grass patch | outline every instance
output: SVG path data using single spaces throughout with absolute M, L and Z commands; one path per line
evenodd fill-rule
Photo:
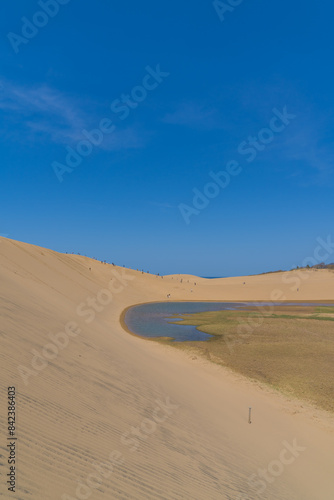
M 189 350 L 214 362 L 228 367 L 239 373 L 267 384 L 290 396 L 294 396 L 312 403 L 320 408 L 334 412 L 334 329 L 332 323 L 334 319 L 334 307 L 284 306 L 275 306 L 275 314 L 267 307 L 248 307 L 230 311 L 219 311 L 182 315 L 182 321 L 177 321 L 177 324 L 194 325 L 200 330 L 214 336 L 206 341 L 170 342 L 175 348 Z

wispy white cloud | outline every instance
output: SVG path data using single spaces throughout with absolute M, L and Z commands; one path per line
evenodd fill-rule
M 116 151 L 126 149 L 139 149 L 145 147 L 151 135 L 149 132 L 143 130 L 136 126 L 131 126 L 124 129 L 117 129 L 109 135 L 106 135 L 100 147 L 103 149 L 110 151 Z
M 220 122 L 218 113 L 216 109 L 210 108 L 204 105 L 193 102 L 185 102 L 177 106 L 175 111 L 166 114 L 163 119 L 164 123 L 186 126 L 193 128 L 208 129 L 220 128 Z
M 1 81 L 0 104 L 0 110 L 8 115 L 11 123 L 25 127 L 33 133 L 50 135 L 53 141 L 62 142 L 73 138 L 78 131 L 84 126 L 84 117 L 69 98 L 45 85 L 30 87 L 17 85 L 6 81 Z
M 297 127 L 294 130 L 286 139 L 285 150 L 286 156 L 289 161 L 295 162 L 298 169 L 299 175 L 304 176 L 304 184 L 310 181 L 321 184 L 332 178 L 334 161 L 334 143 L 330 144 L 325 140 L 327 127 L 324 118 L 318 119 L 314 117 L 306 116 L 302 116 Z M 308 175 L 305 171 L 305 166 L 309 170 Z
M 85 129 L 97 128 L 102 118 L 112 118 L 111 114 L 99 115 L 94 109 L 94 103 L 82 103 L 77 99 L 67 96 L 56 90 L 46 85 L 22 86 L 4 80 L 0 82 L 0 111 L 5 115 L 7 124 L 5 137 L 12 137 L 16 140 L 29 141 L 48 138 L 52 143 L 63 144 L 73 144 L 85 138 L 81 132 Z M 149 133 L 142 132 L 135 126 L 128 127 L 116 130 L 110 134 L 106 135 L 99 148 L 106 150 L 116 150 L 140 148 L 144 146 Z M 87 109 L 91 107 L 91 112 Z
M 176 206 L 166 202 L 155 202 L 151 201 L 150 204 L 159 208 L 164 209 L 172 209 L 177 208 Z
M 289 80 L 275 76 L 275 80 L 272 79 L 266 82 L 260 82 L 259 80 L 249 81 L 240 87 L 239 98 L 243 108 L 249 110 L 251 118 L 256 113 L 260 116 L 266 116 L 269 110 L 275 107 L 279 109 L 286 105 L 290 113 L 295 114 L 296 118 L 281 136 L 275 137 L 275 141 L 265 149 L 272 152 L 275 150 L 275 154 L 289 164 L 294 166 L 288 177 L 299 178 L 304 185 L 314 183 L 322 184 L 332 177 L 334 160 L 334 143 L 327 138 L 332 136 L 333 120 L 331 110 L 320 109 L 311 102 L 309 98 L 304 95 L 297 84 Z

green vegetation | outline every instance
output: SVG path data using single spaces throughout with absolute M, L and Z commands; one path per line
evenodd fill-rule
M 238 310 L 200 313 L 182 316 L 182 320 L 177 324 L 194 325 L 200 330 L 214 336 L 207 341 L 172 342 L 166 338 L 166 342 L 178 349 L 189 350 L 214 362 L 228 367 L 246 376 L 267 384 L 290 396 L 306 400 L 321 408 L 334 412 L 334 324 L 334 307 L 280 306 L 274 308 L 264 307 L 244 307 Z

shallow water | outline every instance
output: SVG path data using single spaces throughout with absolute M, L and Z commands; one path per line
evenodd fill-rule
M 232 303 L 210 302 L 165 302 L 163 303 L 150 303 L 132 307 L 126 313 L 125 318 L 125 322 L 129 330 L 136 334 L 147 338 L 160 337 L 171 337 L 176 341 L 184 341 L 207 340 L 212 336 L 196 329 L 196 327 L 191 325 L 182 325 L 172 324 L 171 321 L 176 321 L 179 319 L 170 319 L 175 315 L 182 315 L 182 314 L 233 309 L 246 304 Z
M 125 322 L 127 327 L 132 333 L 146 338 L 169 337 L 178 342 L 185 341 L 205 341 L 213 336 L 197 330 L 196 326 L 188 325 L 178 325 L 170 322 L 181 320 L 172 316 L 178 315 L 189 314 L 209 311 L 232 310 L 237 309 L 243 306 L 252 305 L 254 306 L 259 305 L 283 305 L 277 302 L 277 304 L 260 302 L 255 303 L 213 302 L 164 302 L 162 303 L 151 303 L 135 306 L 129 309 L 125 315 Z M 322 305 L 307 303 L 303 304 L 299 303 L 285 303 L 284 305 Z

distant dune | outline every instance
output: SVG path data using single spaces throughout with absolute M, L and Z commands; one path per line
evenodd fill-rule
M 123 310 L 133 304 L 164 300 L 303 301 L 334 302 L 334 271 L 327 269 L 308 269 L 254 276 L 211 280 L 187 275 L 156 276 L 102 263 L 82 256 L 64 254 L 0 237 L 0 300 L 1 322 L 0 338 L 1 402 L 1 477 L 0 492 L 6 498 L 41 500 L 104 499 L 136 499 L 332 500 L 334 489 L 334 425 L 332 416 L 295 401 L 290 401 L 222 368 L 170 348 L 129 335 L 122 329 L 119 319 Z M 4 477 L 8 472 L 7 387 L 15 386 L 17 394 L 17 432 L 16 494 L 9 492 Z M 248 424 L 248 410 L 252 406 L 252 424 Z

